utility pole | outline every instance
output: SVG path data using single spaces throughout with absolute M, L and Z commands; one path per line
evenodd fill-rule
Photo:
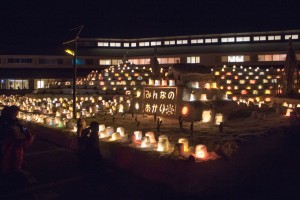
M 74 49 L 73 52 L 70 50 L 64 50 L 68 53 L 72 55 L 73 55 L 73 81 L 72 79 L 73 85 L 72 89 L 73 109 L 73 119 L 76 119 L 76 96 L 77 92 L 76 87 L 77 71 L 77 67 L 76 62 L 78 50 L 78 43 L 79 35 L 81 32 L 84 26 L 85 25 L 82 25 L 75 28 L 71 29 L 71 31 L 75 31 L 78 30 L 78 31 L 74 39 L 71 40 L 64 43 L 62 44 L 66 45 L 68 44 L 72 44 L 74 45 Z

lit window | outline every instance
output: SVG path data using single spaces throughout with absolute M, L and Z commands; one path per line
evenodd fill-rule
M 150 58 L 146 58 L 142 59 L 129 59 L 128 61 L 132 63 L 137 65 L 141 65 L 150 64 Z
M 149 42 L 139 42 L 139 45 L 140 47 L 149 46 Z
M 111 61 L 111 65 L 119 65 L 117 64 L 122 63 L 122 60 L 118 59 L 112 59 Z
M 275 40 L 281 40 L 281 36 L 279 35 L 275 35 Z
M 236 37 L 236 42 L 245 42 L 250 41 L 250 37 Z
M 240 56 L 228 56 L 228 62 L 244 62 L 244 56 L 242 55 L 238 55 Z
M 294 39 L 298 39 L 298 35 L 296 34 L 292 34 L 294 35 L 285 35 L 285 40 L 289 40 L 289 38 Z
M 99 61 L 99 65 L 111 65 L 111 60 L 109 59 L 100 59 Z
M 131 43 L 131 47 L 136 47 L 136 43 Z
M 192 39 L 191 42 L 191 44 L 203 43 L 203 39 Z
M 151 46 L 160 46 L 161 45 L 161 41 L 151 41 Z
M 103 47 L 108 47 L 109 45 L 109 43 L 107 42 L 98 42 L 98 46 Z
M 164 44 L 167 45 L 175 45 L 175 40 L 170 40 L 172 41 L 164 41 Z
M 111 42 L 110 41 L 110 46 L 113 47 L 120 47 L 121 45 L 121 43 Z
M 123 43 L 124 47 L 129 47 L 129 43 L 124 43 L 124 45 Z
M 187 63 L 200 63 L 200 56 L 190 56 L 192 57 L 187 57 Z
M 228 38 L 221 38 L 221 42 L 225 42 L 223 43 L 228 42 L 235 42 L 235 38 L 234 37 L 230 37 Z
M 285 61 L 286 57 L 286 54 L 272 54 L 268 55 L 258 55 L 258 61 Z
M 266 40 L 266 36 L 254 36 L 253 40 L 256 41 L 265 41 Z
M 167 58 L 158 58 L 159 65 L 160 64 L 172 64 L 179 63 L 180 59 L 179 57 L 171 57 Z
M 44 81 L 37 81 L 37 88 L 44 88 Z
M 218 41 L 218 39 L 216 38 L 207 38 L 206 40 L 205 38 L 205 43 L 217 43 Z
M 189 42 L 186 40 L 177 40 L 177 44 L 187 44 Z

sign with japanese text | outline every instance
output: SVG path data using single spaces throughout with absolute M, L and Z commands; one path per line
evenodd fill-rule
M 148 114 L 152 114 L 156 113 L 159 115 L 166 115 L 171 116 L 176 114 L 176 108 L 177 92 L 177 88 L 175 87 L 145 87 L 144 90 L 143 98 L 144 100 L 143 105 L 143 109 L 144 113 Z

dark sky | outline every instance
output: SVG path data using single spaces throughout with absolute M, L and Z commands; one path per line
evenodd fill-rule
M 62 0 L 58 1 L 52 0 L 1 0 L 0 5 L 0 19 L 1 23 L 0 42 L 0 54 L 13 53 L 29 54 L 35 52 L 42 52 L 47 53 L 60 52 L 63 48 L 62 44 L 68 37 L 69 30 L 80 25 L 85 25 L 80 37 L 117 38 L 132 38 L 202 34 L 259 31 L 266 31 L 300 29 L 300 2 L 296 0 L 275 0 L 271 1 L 261 0 L 233 1 L 227 0 L 211 0 L 207 1 L 199 0 L 125 0 L 121 1 L 107 0 L 92 0 L 70 1 Z

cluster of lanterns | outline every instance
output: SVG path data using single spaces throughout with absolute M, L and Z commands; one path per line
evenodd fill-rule
M 67 98 L 52 98 L 48 97 L 42 98 L 35 98 L 15 96 L 0 96 L 0 106 L 6 106 L 15 105 L 19 106 L 21 111 L 18 117 L 27 121 L 30 121 L 52 126 L 54 127 L 63 128 L 73 129 L 74 125 L 72 121 L 73 116 L 72 111 L 72 101 Z M 77 107 L 76 118 L 85 117 L 91 117 L 97 113 L 98 111 L 102 111 L 108 114 L 123 113 L 128 110 L 131 103 L 129 99 L 121 96 L 117 97 L 112 100 L 103 100 L 102 95 L 97 97 L 78 97 L 76 107 Z
M 238 98 L 240 97 L 245 98 L 245 96 L 250 96 L 255 99 L 260 96 L 262 101 L 266 101 L 274 95 L 282 92 L 280 86 L 279 81 L 277 80 L 281 79 L 282 74 L 282 70 L 273 68 L 268 69 L 261 69 L 258 67 L 254 68 L 250 67 L 247 68 L 242 66 L 238 67 L 234 66 L 232 67 L 228 67 L 225 65 L 219 70 L 215 70 L 214 75 L 219 81 L 219 89 L 223 90 L 226 94 L 231 96 L 233 98 Z
M 144 137 L 142 134 L 142 131 L 135 131 L 133 135 L 132 136 L 132 142 L 136 147 L 144 149 L 148 149 L 168 154 L 174 154 L 185 157 L 193 156 L 197 159 L 205 160 L 214 159 L 210 155 L 205 145 L 201 144 L 197 145 L 195 148 L 191 147 L 189 147 L 189 143 L 187 138 L 179 138 L 177 143 L 173 144 L 170 142 L 168 136 L 164 134 L 158 136 L 158 140 L 156 142 L 155 136 L 153 132 L 146 132 Z
M 102 94 L 106 94 L 131 95 L 137 96 L 138 91 L 140 91 L 141 85 L 146 85 L 147 81 L 146 79 L 150 76 L 152 72 L 150 67 L 139 67 L 126 62 L 127 63 L 119 64 L 116 66 L 112 66 L 108 68 L 103 71 L 99 72 L 96 70 L 89 73 L 87 77 L 83 78 L 77 78 L 76 84 L 78 89 L 77 94 L 94 93 Z M 70 88 L 70 80 L 65 82 L 54 82 L 49 85 L 49 90 L 59 88 L 61 89 L 66 88 Z

